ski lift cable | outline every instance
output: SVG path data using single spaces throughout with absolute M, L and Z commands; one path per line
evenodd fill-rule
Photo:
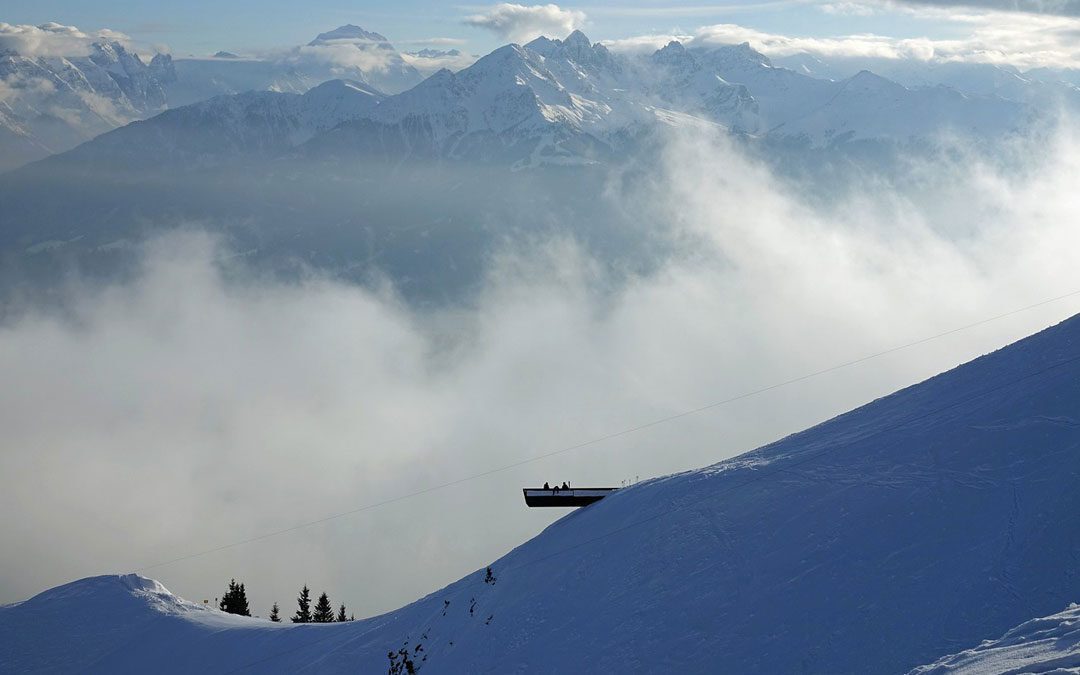
M 793 468 L 806 464 L 844 446 L 835 444 L 774 469 L 756 473 L 747 480 L 729 486 L 725 489 L 708 492 L 705 496 L 658 512 L 650 516 L 569 546 L 505 569 L 501 572 L 513 572 L 603 540 L 661 518 L 696 506 L 706 501 L 734 491 L 765 478 L 779 473 L 788 472 Z M 905 427 L 910 424 L 958 407 L 1076 362 L 1080 361 L 1080 354 L 1025 375 L 1000 384 L 954 402 L 908 418 L 875 431 L 864 438 L 870 438 Z M 336 631 L 327 631 L 325 635 L 316 639 L 239 666 L 227 671 L 226 675 L 243 671 L 258 665 L 278 659 L 303 649 L 308 648 L 337 636 Z M 363 636 L 355 636 L 345 642 L 351 642 Z
M 262 534 L 137 568 L 136 571 L 146 571 L 186 561 L 244 545 L 283 535 L 340 518 L 371 510 L 445 489 L 552 457 L 619 438 L 746 399 L 914 347 L 1079 295 L 1080 288 L 1071 292 L 1034 303 L 907 343 L 818 370 L 702 406 L 663 417 L 551 451 L 526 458 L 494 468 L 358 507 Z

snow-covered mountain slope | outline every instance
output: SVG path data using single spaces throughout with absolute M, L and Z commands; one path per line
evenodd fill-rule
M 301 94 L 324 82 L 336 79 L 352 80 L 379 91 L 401 92 L 420 82 L 422 77 L 383 36 L 350 25 L 322 34 L 307 45 L 265 58 L 239 58 L 225 51 L 212 58 L 179 58 L 157 53 L 148 62 L 116 40 L 99 40 L 88 44 L 89 54 L 65 57 L 24 56 L 9 50 L 0 54 L 0 172 L 70 148 L 110 130 L 172 108 L 199 102 L 221 95 L 261 91 Z
M 1053 674 L 1064 675 L 1080 673 L 1080 606 L 1072 602 L 1067 609 L 1057 614 L 1027 621 L 994 640 L 985 640 L 976 647 L 940 659 L 933 664 L 913 669 L 909 675 L 998 675 L 1004 673 L 1019 675 Z
M 212 165 L 248 160 L 253 157 L 277 157 L 309 139 L 317 133 L 334 127 L 345 121 L 366 115 L 385 97 L 382 93 L 360 83 L 332 80 L 311 89 L 303 95 L 264 91 L 217 97 L 200 103 L 170 110 L 154 117 L 102 135 L 68 154 L 69 162 L 94 167 L 104 163 L 129 170 L 144 167 L 161 167 L 199 169 Z
M 47 668 L 85 672 L 381 672 L 389 666 L 388 651 L 430 673 L 591 672 L 883 673 L 907 671 L 1026 621 L 1058 611 L 1078 595 L 1076 556 L 1080 544 L 1080 316 L 1027 339 L 786 439 L 710 467 L 641 483 L 570 514 L 491 565 L 492 579 L 482 570 L 389 615 L 345 624 L 300 627 L 219 615 L 143 589 L 152 582 L 111 577 L 84 580 L 0 610 L 0 634 L 19 636 L 0 647 L 0 668 Z
M 687 50 L 675 41 L 656 53 L 654 59 L 673 59 L 672 52 L 679 55 L 678 60 L 721 77 L 726 81 L 743 85 L 758 105 L 761 121 L 768 133 L 775 137 L 801 137 L 819 145 L 855 140 L 903 142 L 934 137 L 941 134 L 955 134 L 975 138 L 992 138 L 1022 129 L 1033 112 L 1024 104 L 1039 101 L 1033 85 L 1027 88 L 1029 96 L 1007 100 L 995 94 L 967 95 L 946 86 L 905 86 L 865 70 L 838 81 L 816 77 L 773 65 L 769 59 L 746 44 Z
M 707 49 L 687 49 L 677 42 L 673 42 L 651 56 L 654 61 L 669 64 L 668 69 L 685 71 L 698 70 L 721 78 L 725 81 L 743 86 L 757 104 L 761 130 L 766 131 L 824 105 L 835 92 L 835 83 L 827 80 L 811 78 L 783 68 L 774 68 L 766 57 L 745 44 L 723 46 Z
M 726 121 L 733 129 L 750 133 L 764 132 L 764 123 L 760 113 L 758 101 L 752 97 L 745 86 L 730 84 L 713 68 L 704 63 L 693 53 L 677 42 L 672 42 L 665 47 L 655 52 L 648 61 L 647 68 L 639 68 L 638 77 L 646 84 L 646 88 L 659 99 L 667 101 L 675 108 L 697 113 L 708 119 Z
M 129 122 L 162 111 L 166 105 L 165 85 L 172 76 L 167 59 L 156 57 L 148 64 L 117 41 L 101 41 L 91 44 L 89 55 L 67 57 L 23 56 L 11 51 L 0 53 L 0 81 L 5 95 L 0 103 L 0 172 L 31 160 L 66 150 L 99 134 Z
M 603 102 L 576 94 L 561 83 L 545 64 L 546 59 L 533 51 L 517 45 L 508 45 L 498 49 L 457 74 L 444 69 L 412 89 L 387 100 L 371 113 L 371 121 L 382 126 L 415 131 L 417 141 L 429 143 L 437 155 L 473 155 L 478 144 L 504 146 L 543 142 L 549 146 L 548 160 L 576 159 L 573 154 L 560 152 L 558 146 L 565 138 L 588 134 L 598 138 L 606 131 L 611 107 Z M 527 156 L 533 153 L 534 144 L 522 151 Z
M 918 88 L 944 86 L 970 96 L 994 96 L 1020 103 L 1029 103 L 1040 106 L 1065 106 L 1074 110 L 1080 109 L 1080 80 L 1076 75 L 1077 71 L 1056 71 L 1045 69 L 1023 71 L 1013 66 L 990 63 L 975 63 L 959 61 L 927 61 L 911 59 L 845 57 L 823 57 L 803 53 L 772 58 L 773 63 L 818 79 L 844 80 L 862 71 L 867 70 L 910 88 Z
M 995 97 L 978 97 L 968 96 L 946 87 L 910 89 L 867 71 L 863 71 L 848 79 L 837 83 L 837 90 L 826 103 L 778 125 L 771 132 L 775 134 L 807 137 L 819 145 L 846 141 L 888 139 L 903 141 L 931 138 L 939 134 L 951 134 L 971 138 L 992 138 L 1018 132 L 1024 127 L 1028 113 L 1020 104 Z

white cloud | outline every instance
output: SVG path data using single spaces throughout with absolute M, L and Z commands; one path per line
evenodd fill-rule
M 689 43 L 695 38 L 692 34 L 651 34 L 618 39 L 602 40 L 602 44 L 615 51 L 630 53 L 647 53 L 659 49 L 673 41 Z
M 807 38 L 773 34 L 734 24 L 718 24 L 700 28 L 695 33 L 690 44 L 704 46 L 749 42 L 751 46 L 765 54 L 781 56 L 805 52 L 825 56 L 889 58 L 910 58 L 926 60 L 934 56 L 934 42 L 926 38 L 900 39 L 871 34 L 851 35 L 833 38 Z
M 444 37 L 432 37 L 434 38 L 403 40 L 404 41 L 396 41 L 400 44 L 419 45 L 433 47 L 458 47 L 466 45 L 468 41 L 462 38 Z
M 586 16 L 582 11 L 564 9 L 555 4 L 537 5 L 528 6 L 509 3 L 499 3 L 482 13 L 471 15 L 464 20 L 466 24 L 491 31 L 501 38 L 520 43 L 526 42 L 541 35 L 561 38 L 584 25 Z
M 873 34 L 854 34 L 829 37 L 806 37 L 771 33 L 736 24 L 705 25 L 688 35 L 646 35 L 604 42 L 612 49 L 633 52 L 649 51 L 660 47 L 674 39 L 690 46 L 710 46 L 748 42 L 752 47 L 768 56 L 782 57 L 805 53 L 824 58 L 851 59 L 875 59 L 979 63 L 1014 66 L 1023 70 L 1040 67 L 1080 69 L 1080 20 L 1059 16 L 977 11 L 963 11 L 894 5 L 892 9 L 940 24 L 951 23 L 967 30 L 968 36 L 954 39 L 904 38 Z M 834 4 L 828 11 L 839 11 Z
M 445 68 L 456 72 L 471 65 L 477 60 L 475 56 L 464 53 L 456 55 L 444 54 L 436 56 L 429 56 L 423 57 L 412 54 L 403 53 L 402 57 L 407 63 L 415 68 L 425 77 Z
M 348 69 L 358 69 L 366 73 L 374 73 L 385 72 L 397 56 L 395 52 L 375 47 L 367 47 L 354 41 L 333 42 L 322 44 L 301 46 L 289 52 L 285 60 L 290 62 L 343 69 L 341 73 L 347 75 Z
M 954 7 L 968 7 L 1007 12 L 1021 12 L 1039 14 L 1071 16 L 1080 16 L 1080 0 L 899 0 L 916 5 L 945 8 Z
M 126 44 L 130 39 L 122 33 L 108 29 L 104 29 L 93 33 L 86 33 L 75 27 L 51 22 L 39 26 L 11 24 L 0 22 L 0 51 L 11 50 L 23 56 L 32 57 L 65 57 L 86 56 L 91 52 L 91 43 L 102 40 L 117 41 Z

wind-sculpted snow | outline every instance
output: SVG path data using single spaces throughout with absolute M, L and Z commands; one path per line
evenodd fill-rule
M 1080 605 L 1072 602 L 1066 610 L 1056 614 L 1027 621 L 1010 630 L 998 639 L 984 641 L 976 647 L 939 659 L 934 664 L 913 669 L 909 675 L 995 675 L 1006 673 L 1017 675 L 1043 673 L 1064 675 L 1080 673 Z
M 704 469 L 645 481 L 564 517 L 490 566 L 393 613 L 353 623 L 300 627 L 229 617 L 172 599 L 153 583 L 106 577 L 83 580 L 0 610 L 0 628 L 8 637 L 0 666 L 18 671 L 40 668 L 87 672 L 234 672 L 382 672 L 392 658 L 431 673 L 524 672 L 650 672 L 831 673 L 903 672 L 1023 623 L 995 645 L 985 644 L 975 650 L 987 653 L 1009 645 L 1023 652 L 1013 661 L 1031 663 L 1054 650 L 1072 653 L 1074 610 L 1036 622 L 1023 622 L 1058 611 L 1075 597 L 1075 553 L 1080 547 L 1080 386 L 1080 316 L 1026 340 L 758 450 Z M 975 661 L 978 654 L 967 652 L 934 665 L 943 672 Z

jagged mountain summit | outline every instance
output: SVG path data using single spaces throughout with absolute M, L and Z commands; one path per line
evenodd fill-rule
M 368 31 L 361 27 L 351 24 L 347 24 L 330 31 L 321 33 L 308 44 L 311 46 L 341 42 L 352 44 L 362 41 L 372 43 L 383 49 L 394 49 L 387 38 L 378 33 Z
M 1075 552 L 1080 550 L 1080 351 L 1080 316 L 1031 337 L 781 441 L 709 467 L 640 483 L 568 515 L 496 562 L 404 608 L 373 619 L 329 626 L 293 626 L 231 616 L 180 601 L 152 581 L 136 577 L 98 577 L 69 584 L 0 610 L 0 631 L 16 639 L 0 643 L 0 665 L 8 669 L 181 672 L 254 668 L 267 672 L 379 672 L 406 657 L 424 673 L 563 672 L 568 664 L 599 672 L 898 673 L 943 659 L 942 669 L 959 660 L 944 655 L 1011 630 L 1041 638 L 1042 657 L 1055 649 L 1071 654 L 1074 610 L 1033 623 L 1029 620 L 1059 612 L 1077 597 Z

